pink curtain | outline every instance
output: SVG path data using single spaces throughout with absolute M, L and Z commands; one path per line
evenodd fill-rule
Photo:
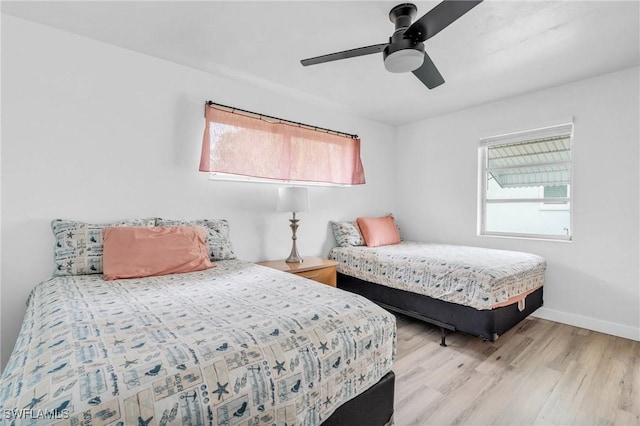
M 274 123 L 237 113 L 230 112 L 208 105 L 206 109 L 206 120 L 199 171 L 224 173 L 270 179 L 356 185 L 365 183 L 364 172 L 360 157 L 360 140 L 279 122 Z

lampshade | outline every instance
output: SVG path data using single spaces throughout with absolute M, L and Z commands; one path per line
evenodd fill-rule
M 399 73 L 412 71 L 420 67 L 424 61 L 424 53 L 419 50 L 410 48 L 406 49 L 398 50 L 388 55 L 384 60 L 385 67 L 389 72 Z
M 309 202 L 307 188 L 305 187 L 280 187 L 278 190 L 278 198 L 277 211 L 282 212 L 305 212 L 309 210 Z

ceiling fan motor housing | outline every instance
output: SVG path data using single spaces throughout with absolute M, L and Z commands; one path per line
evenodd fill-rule
M 411 24 L 413 17 L 415 17 L 417 10 L 416 5 L 409 3 L 404 3 L 394 7 L 389 14 L 390 21 L 395 24 L 395 33 L 390 37 L 388 46 L 383 50 L 383 59 L 386 69 L 391 72 L 399 73 L 412 71 L 420 67 L 424 60 L 424 44 L 409 38 L 404 38 L 404 32 Z
M 424 60 L 424 45 L 421 41 L 417 43 L 409 39 L 403 39 L 396 41 L 392 41 L 383 51 L 383 58 L 385 67 L 388 71 L 398 73 L 413 71 L 421 66 Z

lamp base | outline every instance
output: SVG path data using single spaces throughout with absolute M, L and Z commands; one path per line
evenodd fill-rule
M 296 233 L 298 226 L 299 219 L 296 219 L 295 213 L 294 211 L 293 218 L 289 220 L 291 222 L 290 226 L 292 230 L 292 248 L 289 257 L 284 261 L 287 263 L 303 263 L 303 258 L 299 254 L 297 249 L 296 240 L 297 240 Z
M 284 261 L 287 263 L 303 263 L 304 259 L 300 257 L 298 253 L 296 253 L 291 255 Z

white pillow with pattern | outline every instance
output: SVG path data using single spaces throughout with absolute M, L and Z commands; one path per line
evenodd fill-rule
M 51 225 L 54 236 L 54 262 L 56 266 L 53 276 L 96 274 L 103 273 L 102 259 L 103 249 L 102 230 L 105 228 L 123 226 L 154 227 L 156 222 L 156 217 L 147 219 L 136 219 L 124 220 L 112 223 L 98 224 L 86 223 L 77 221 L 58 219 L 52 220 Z
M 355 221 L 331 221 L 333 231 L 337 244 L 342 247 L 363 246 L 365 243 L 359 228 Z
M 230 228 L 227 220 L 223 219 L 204 219 L 188 221 L 184 220 L 158 219 L 156 223 L 157 226 L 176 226 L 180 225 L 187 226 L 199 226 L 204 227 L 207 232 L 207 242 L 209 246 L 209 255 L 211 261 L 236 259 L 237 257 L 234 252 L 230 238 Z

